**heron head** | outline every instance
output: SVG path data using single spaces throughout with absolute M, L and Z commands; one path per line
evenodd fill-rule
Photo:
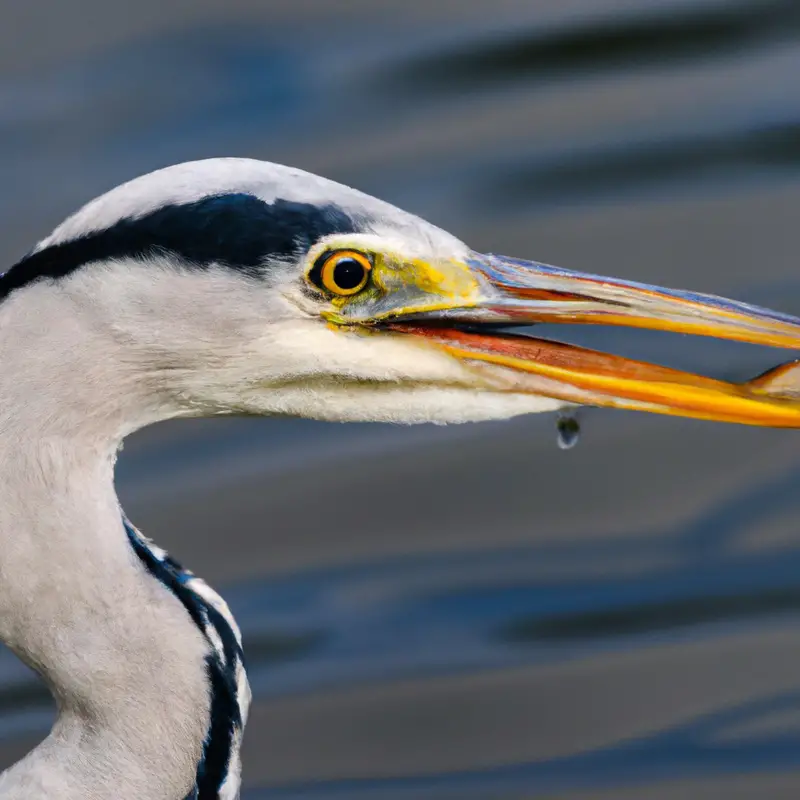
M 407 342 L 419 358 L 431 351 L 442 353 L 468 368 L 468 374 L 452 383 L 490 396 L 537 397 L 543 409 L 547 403 L 605 406 L 760 425 L 797 425 L 799 383 L 793 362 L 745 384 L 733 384 L 530 335 L 514 334 L 511 329 L 545 323 L 600 324 L 714 337 L 783 348 L 800 347 L 800 321 L 788 315 L 723 298 L 567 270 L 531 261 L 472 251 L 460 244 L 442 253 L 424 239 L 409 241 L 380 228 L 376 233 L 326 237 L 309 250 L 302 269 L 310 300 L 305 304 L 341 336 L 360 336 L 369 341 Z
M 458 239 L 412 215 L 349 188 L 297 170 L 245 159 L 215 159 L 168 168 L 118 187 L 74 214 L 6 275 L 0 287 L 7 294 L 26 285 L 57 282 L 117 342 L 142 355 L 159 391 L 168 393 L 182 413 L 236 412 L 297 415 L 334 420 L 427 421 L 452 422 L 505 417 L 575 404 L 614 407 L 760 425 L 800 427 L 800 404 L 793 384 L 797 371 L 789 366 L 743 385 L 729 383 L 511 331 L 514 327 L 548 323 L 619 325 L 725 338 L 784 348 L 800 348 L 800 319 L 720 298 L 560 269 L 535 262 L 475 252 Z

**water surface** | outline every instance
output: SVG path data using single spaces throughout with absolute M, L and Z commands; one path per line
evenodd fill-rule
M 593 410 L 581 416 L 581 442 L 567 453 L 557 449 L 555 416 L 452 428 L 326 425 L 292 420 L 228 420 L 161 425 L 131 439 L 119 464 L 119 488 L 130 517 L 152 537 L 222 590 L 242 623 L 256 700 L 244 750 L 246 798 L 401 800 L 563 798 L 795 798 L 800 788 L 800 454 L 794 434 Z M 88 0 L 61 6 L 43 1 L 0 6 L 16 24 L 0 26 L 0 223 L 3 261 L 9 264 L 73 208 L 119 181 L 171 162 L 216 155 L 254 156 L 304 167 L 367 190 L 445 226 L 477 247 L 618 276 L 724 294 L 800 314 L 800 10 L 794 0 L 516 3 L 403 3 L 235 2 L 228 5 L 139 3 L 136 21 Z M 733 379 L 746 379 L 783 357 L 754 347 L 598 328 L 568 333 L 571 340 Z M 0 753 L 6 764 L 45 734 L 52 714 L 49 697 L 25 668 L 4 652 L 0 656 Z M 36 13 L 46 13 L 54 30 L 31 36 Z

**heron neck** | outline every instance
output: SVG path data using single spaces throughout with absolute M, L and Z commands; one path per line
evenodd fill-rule
M 113 362 L 76 319 L 55 327 L 53 316 L 0 305 L 0 465 L 0 639 L 44 678 L 56 700 L 59 715 L 49 737 L 30 754 L 0 777 L 0 798 L 119 798 L 123 800 L 182 800 L 192 788 L 209 721 L 208 643 L 177 597 L 147 571 L 129 544 L 113 482 L 113 462 L 121 436 L 139 425 L 148 412 L 134 411 L 137 387 L 107 366 Z

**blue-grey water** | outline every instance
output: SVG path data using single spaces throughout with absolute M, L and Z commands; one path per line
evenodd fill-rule
M 558 449 L 555 415 L 455 428 L 327 425 L 296 420 L 194 421 L 155 427 L 130 439 L 120 460 L 118 484 L 129 515 L 146 533 L 222 590 L 242 624 L 256 701 L 244 749 L 245 798 L 279 800 L 433 800 L 789 798 L 800 797 L 800 451 L 796 434 L 588 409 L 581 417 L 581 442 L 568 452 Z M 95 0 L 1 0 L 0 13 L 0 258 L 8 265 L 78 205 L 122 180 L 172 162 L 213 155 L 245 155 L 294 164 L 369 191 L 447 227 L 477 247 L 608 274 L 723 294 L 800 314 L 800 7 L 795 0 L 595 0 L 462 2 L 277 0 L 99 2 Z M 785 353 L 696 339 L 595 328 L 556 334 L 595 346 L 732 379 L 745 379 L 785 358 Z M 52 702 L 28 670 L 0 651 L 0 759 L 7 764 L 44 735 L 52 718 Z

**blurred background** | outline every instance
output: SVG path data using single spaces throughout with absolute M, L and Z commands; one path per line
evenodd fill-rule
M 155 427 L 130 439 L 120 460 L 117 485 L 129 515 L 149 536 L 223 591 L 243 627 L 255 702 L 243 749 L 247 800 L 430 800 L 797 798 L 800 794 L 800 451 L 796 434 L 589 409 L 577 448 L 560 451 L 553 415 L 453 428 L 325 425 L 291 420 L 188 421 Z M 476 247 L 617 276 L 723 294 L 800 314 L 800 5 L 794 0 L 246 0 L 0 0 L 0 263 L 9 265 L 76 207 L 123 180 L 171 163 L 217 155 L 251 156 L 298 166 L 363 189 L 439 223 Z M 556 333 L 600 348 L 731 379 L 747 379 L 787 356 L 758 348 L 649 333 L 592 329 Z M 0 757 L 3 767 L 43 737 L 53 716 L 51 700 L 32 675 L 4 651 L 0 655 Z M 350 499 L 369 513 L 348 514 Z

